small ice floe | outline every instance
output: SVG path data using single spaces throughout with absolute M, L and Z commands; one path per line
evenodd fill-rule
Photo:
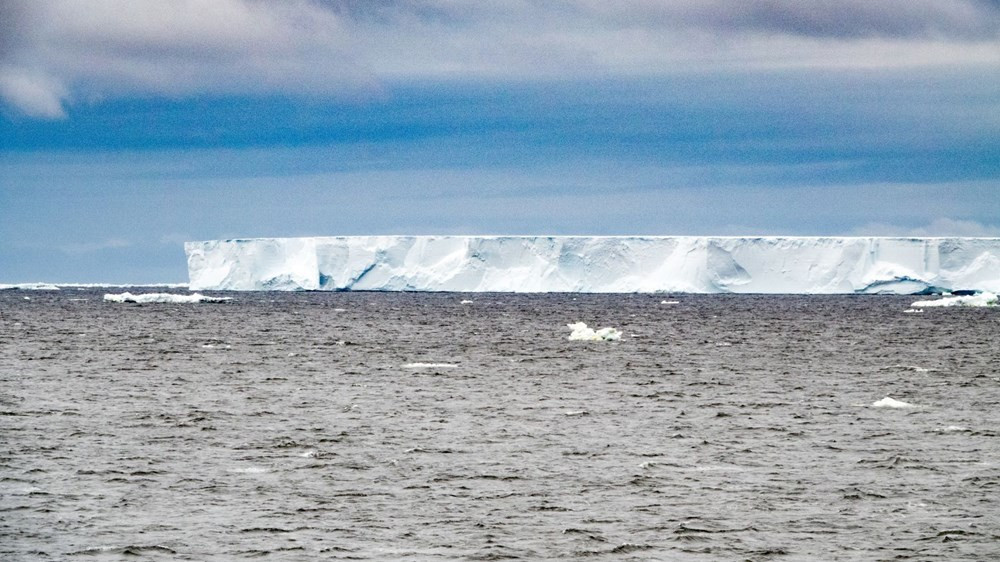
M 299 456 L 305 458 L 314 458 L 317 456 L 317 452 L 314 450 L 309 450 L 300 454 Z
M 118 294 L 104 294 L 104 301 L 123 303 L 191 303 L 214 302 L 223 302 L 232 299 L 229 297 L 213 297 L 207 296 L 197 293 L 185 295 L 166 293 L 159 293 L 133 294 L 127 292 Z
M 922 309 L 917 309 L 911 308 L 906 310 L 905 309 L 904 313 L 922 313 L 925 311 Z
M 564 412 L 564 416 L 573 417 L 584 416 L 589 415 L 589 412 L 585 410 L 572 410 Z
M 429 369 L 452 368 L 456 368 L 459 366 L 457 364 L 445 363 L 426 363 L 417 362 L 413 363 L 402 364 L 402 368 L 411 369 Z
M 904 408 L 914 408 L 918 406 L 910 403 L 896 400 L 888 396 L 871 404 L 871 407 L 880 408 L 895 408 L 899 409 Z
M 673 305 L 680 304 L 680 301 L 672 300 L 663 300 L 659 303 L 662 305 Z
M 473 301 L 467 299 L 465 300 L 460 301 L 460 304 L 464 305 L 468 305 L 473 304 Z
M 30 301 L 31 299 L 31 298 L 26 296 L 22 298 L 24 299 L 22 300 L 25 300 Z
M 939 432 L 947 433 L 956 432 L 965 432 L 969 431 L 969 428 L 962 426 L 951 425 L 937 430 Z
M 911 308 L 942 307 L 977 307 L 998 306 L 998 296 L 990 292 L 984 292 L 972 295 L 955 296 L 932 300 L 924 300 L 915 302 L 911 304 Z
M 612 341 L 619 340 L 622 334 L 619 330 L 609 327 L 603 328 L 596 330 L 588 327 L 586 323 L 582 322 L 572 323 L 566 326 L 573 331 L 567 339 L 571 340 L 598 341 Z

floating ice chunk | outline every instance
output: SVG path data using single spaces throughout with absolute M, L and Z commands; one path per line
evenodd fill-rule
M 463 300 L 459 303 L 465 305 L 473 304 L 473 301 L 471 300 Z
M 894 399 L 888 396 L 871 404 L 871 407 L 882 408 L 915 408 L 916 405 Z
M 990 292 L 983 292 L 973 295 L 948 297 L 932 300 L 924 300 L 915 302 L 910 306 L 915 308 L 934 307 L 952 307 L 956 306 L 969 307 L 975 307 L 998 306 L 998 296 Z
M 680 301 L 673 300 L 667 301 L 669 300 L 664 300 L 659 303 L 662 305 L 671 305 L 680 304 Z
M 602 340 L 609 341 L 620 340 L 622 333 L 614 328 L 608 327 L 597 330 L 588 327 L 586 323 L 582 322 L 572 323 L 566 326 L 573 331 L 567 339 L 571 340 L 600 341 Z
M 413 363 L 409 363 L 402 365 L 402 368 L 413 369 L 422 369 L 445 368 L 456 368 L 459 366 L 457 364 L 445 363 L 426 363 L 417 362 Z
M 165 293 L 156 293 L 138 294 L 134 295 L 128 292 L 118 294 L 104 294 L 104 300 L 110 302 L 127 303 L 190 303 L 213 302 L 223 302 L 232 299 L 229 297 L 211 297 L 196 293 L 189 295 L 184 295 Z

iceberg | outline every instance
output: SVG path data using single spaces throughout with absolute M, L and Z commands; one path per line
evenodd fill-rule
M 348 236 L 336 237 L 240 239 L 191 242 L 185 244 L 191 290 L 350 290 L 383 291 L 670 293 L 901 294 L 931 294 L 959 290 L 1000 292 L 1000 238 L 772 237 L 618 236 Z

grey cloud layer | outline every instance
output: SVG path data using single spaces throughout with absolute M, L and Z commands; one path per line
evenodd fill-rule
M 354 0 L 290 0 L 278 3 L 255 0 L 99 0 L 7 0 L 0 3 L 0 99 L 30 115 L 58 118 L 69 100 L 129 94 L 178 95 L 197 93 L 274 93 L 354 95 L 376 91 L 381 81 L 415 78 L 515 78 L 661 74 L 675 70 L 740 67 L 959 64 L 1000 65 L 1000 4 L 994 0 L 749 0 L 742 1 L 700 0 L 609 2 L 605 0 L 392 0 L 381 2 Z

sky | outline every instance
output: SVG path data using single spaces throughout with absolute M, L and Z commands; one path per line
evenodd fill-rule
M 386 234 L 535 234 L 1000 236 L 1000 0 L 657 0 L 286 0 L 0 0 L 0 282 L 154 283 L 187 281 L 183 241 L 228 238 Z

